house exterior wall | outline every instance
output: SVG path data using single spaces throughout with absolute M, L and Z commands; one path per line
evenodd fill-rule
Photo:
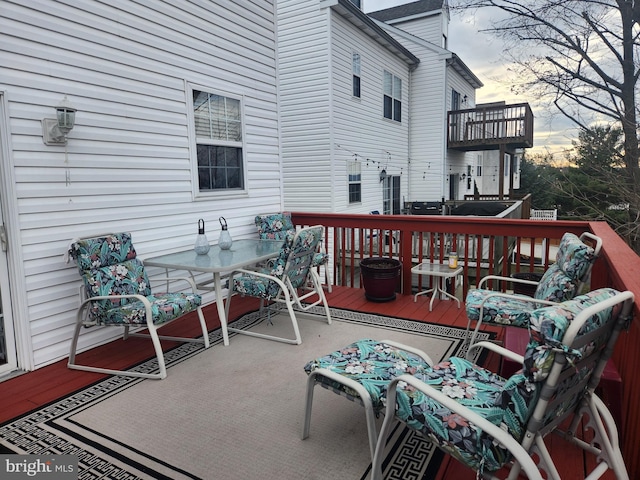
M 309 211 L 334 211 L 334 200 L 331 194 L 333 185 L 332 133 L 331 129 L 332 119 L 331 98 L 333 94 L 329 81 L 330 71 L 330 53 L 331 21 L 329 11 L 320 9 L 317 1 L 278 0 L 278 23 L 280 80 L 279 84 L 282 139 L 283 182 L 285 191 L 284 206 L 287 210 L 295 209 Z
M 409 141 L 408 136 L 410 122 L 409 85 L 409 69 L 407 64 L 360 32 L 340 16 L 332 11 L 332 70 L 331 74 L 332 94 L 332 120 L 334 163 L 333 170 L 335 174 L 333 194 L 336 212 L 355 213 L 367 213 L 374 210 L 383 211 L 383 195 L 380 174 L 383 169 L 389 175 L 401 177 L 401 195 L 406 195 Z M 402 81 L 402 118 L 400 123 L 383 117 L 383 77 L 385 69 Z M 361 163 L 362 183 L 362 202 L 348 204 L 347 164 L 356 158 Z M 352 96 L 352 52 L 360 53 L 361 59 L 361 98 Z
M 435 11 L 427 15 L 422 15 L 414 19 L 394 21 L 390 21 L 389 24 L 406 32 L 433 44 L 439 47 L 443 47 L 442 43 L 443 35 L 447 33 L 444 29 L 448 24 L 448 16 L 444 15 L 444 11 Z
M 408 153 L 409 103 L 409 69 L 407 64 L 363 33 L 328 6 L 322 6 L 318 0 L 278 0 L 278 25 L 283 167 L 285 208 L 309 211 L 364 213 L 374 210 L 382 210 L 382 185 L 379 179 L 381 170 L 385 169 L 389 175 L 401 175 L 401 190 L 406 190 Z M 403 86 L 403 117 L 400 123 L 383 118 L 383 73 L 385 69 L 401 79 Z M 362 182 L 362 202 L 349 204 L 347 166 L 354 158 L 361 162 Z M 355 51 L 361 55 L 361 98 L 352 96 L 352 56 Z
M 204 217 L 210 242 L 216 242 L 219 233 L 218 216 L 225 216 L 235 237 L 255 235 L 254 214 L 282 209 L 280 166 L 275 17 L 275 1 L 233 2 L 223 0 L 168 2 L 94 1 L 3 1 L 0 10 L 0 90 L 6 98 L 9 157 L 4 159 L 3 188 L 9 183 L 16 194 L 2 208 L 12 208 L 15 220 L 6 224 L 13 249 L 8 252 L 13 277 L 11 293 L 18 340 L 19 367 L 28 371 L 67 356 L 78 304 L 79 277 L 76 268 L 63 262 L 63 255 L 71 238 L 114 231 L 130 231 L 141 258 L 192 246 L 197 230 L 197 220 Z M 193 137 L 189 127 L 189 85 L 201 86 L 211 91 L 242 97 L 244 118 L 246 192 L 205 198 L 196 198 Z M 43 145 L 41 119 L 55 116 L 54 108 L 65 94 L 78 110 L 75 127 L 70 133 L 66 147 Z M 120 332 L 103 329 L 81 335 L 82 349 L 102 342 Z
M 481 193 L 485 195 L 498 195 L 500 190 L 499 173 L 500 166 L 499 164 L 500 154 L 499 150 L 490 150 L 481 152 L 473 152 L 475 158 L 474 165 L 478 165 L 478 162 L 482 162 L 482 176 L 475 178 Z M 522 154 L 520 151 L 514 155 L 513 166 L 514 166 L 513 179 L 513 189 L 517 191 L 520 187 L 520 165 Z M 507 158 L 505 162 L 505 173 L 503 183 L 503 195 L 509 195 L 509 174 L 510 162 Z
M 474 155 L 446 149 L 447 127 L 447 113 L 452 107 L 452 89 L 456 90 L 462 97 L 467 96 L 467 104 L 470 109 L 475 102 L 475 88 L 449 64 L 452 54 L 448 51 L 420 36 L 425 35 L 435 40 L 440 39 L 444 33 L 442 29 L 443 19 L 448 17 L 443 11 L 440 15 L 433 15 L 405 22 L 396 22 L 388 30 L 391 35 L 421 60 L 419 65 L 412 73 L 411 81 L 410 166 L 408 201 L 436 201 L 463 198 L 464 194 L 473 191 L 473 182 L 469 190 L 467 181 L 460 182 L 461 173 L 466 173 L 466 165 L 473 163 Z M 452 184 L 451 175 L 455 177 Z
M 447 155 L 445 184 L 447 182 L 447 190 L 450 194 L 451 190 L 448 185 L 452 180 L 450 175 L 454 175 L 453 181 L 454 183 L 453 189 L 455 193 L 454 197 L 447 195 L 444 197 L 453 200 L 459 200 L 463 199 L 465 195 L 473 194 L 473 180 L 469 183 L 466 177 L 468 169 L 467 165 L 475 165 L 476 152 L 461 152 L 449 149 L 446 149 Z M 452 90 L 456 91 L 460 94 L 461 98 L 467 97 L 467 103 L 460 106 L 460 109 L 474 108 L 475 104 L 475 90 L 453 67 L 448 66 L 447 80 L 446 87 L 445 96 L 447 104 L 443 122 L 445 129 L 443 133 L 444 144 L 446 145 L 447 131 L 447 112 L 453 109 L 452 104 Z M 462 180 L 462 174 L 466 176 Z

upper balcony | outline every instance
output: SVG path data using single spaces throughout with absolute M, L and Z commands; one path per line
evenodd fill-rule
M 533 144 L 533 113 L 528 103 L 511 105 L 495 104 L 480 106 L 472 109 L 458 110 L 448 112 L 448 131 L 447 144 L 448 148 L 463 151 L 496 150 L 502 145 L 512 149 L 521 148 L 531 148 Z

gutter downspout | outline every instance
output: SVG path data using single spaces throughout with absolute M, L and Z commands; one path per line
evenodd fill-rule
M 413 73 L 417 66 L 410 66 L 408 74 L 408 103 L 409 107 L 408 118 L 408 143 L 407 156 L 408 154 L 407 163 L 407 197 L 408 201 L 412 200 L 411 192 L 412 174 L 411 167 L 412 163 L 411 159 L 412 159 L 412 107 L 413 107 L 412 100 L 412 91 L 413 85 L 412 81 Z M 404 203 L 401 207 L 404 208 Z
M 448 177 L 446 175 L 447 153 L 447 138 L 448 134 L 447 115 L 447 95 L 449 75 L 448 74 L 448 59 L 445 59 L 443 63 L 445 71 L 443 89 L 443 99 L 444 103 L 443 107 L 444 125 L 444 131 L 442 147 L 442 167 L 441 176 L 442 180 L 441 187 L 441 198 L 445 200 L 446 184 Z

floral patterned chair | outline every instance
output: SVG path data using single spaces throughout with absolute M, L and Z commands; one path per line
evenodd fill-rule
M 594 392 L 606 363 L 612 352 L 620 331 L 629 325 L 634 297 L 632 292 L 618 292 L 609 288 L 603 288 L 561 303 L 536 309 L 530 315 L 530 339 L 524 357 L 489 342 L 479 342 L 471 348 L 486 348 L 522 364 L 522 369 L 509 378 L 504 378 L 463 358 L 452 357 L 426 370 L 399 376 L 390 382 L 386 396 L 386 410 L 374 457 L 373 480 L 381 480 L 380 466 L 384 444 L 396 418 L 435 443 L 445 452 L 485 477 L 516 479 L 522 468 L 529 478 L 542 479 L 540 471 L 546 472 L 548 479 L 560 479 L 543 439 L 550 432 L 561 433 L 571 442 L 596 456 L 594 471 L 600 475 L 611 468 L 618 480 L 629 480 L 620 450 L 616 425 L 608 409 Z M 593 433 L 586 442 L 577 437 L 582 420 Z M 539 459 L 537 466 L 530 457 L 534 452 Z M 569 429 L 562 433 L 560 427 Z
M 291 219 L 291 214 L 287 212 L 264 215 L 259 215 L 255 217 L 255 224 L 258 229 L 259 239 L 284 240 L 288 233 L 295 233 L 296 228 Z M 315 269 L 325 265 L 325 282 L 327 286 L 327 290 L 331 293 L 332 290 L 328 267 L 329 259 L 329 255 L 323 250 L 321 242 L 313 259 L 312 267 Z
M 363 339 L 336 351 L 308 362 L 303 369 L 308 375 L 305 409 L 305 418 L 302 439 L 309 437 L 314 387 L 318 384 L 352 401 L 356 401 L 364 405 L 371 455 L 373 459 L 377 439 L 375 420 L 384 409 L 384 400 L 387 388 L 392 379 L 402 374 L 423 372 L 433 363 L 429 356 L 420 350 L 387 340 L 380 341 L 369 339 Z
M 284 241 L 279 255 L 273 264 L 265 268 L 254 270 L 239 269 L 231 272 L 229 279 L 229 293 L 225 308 L 228 317 L 232 297 L 235 293 L 255 297 L 267 301 L 285 304 L 291 319 L 295 335 L 293 339 L 262 334 L 248 330 L 243 330 L 229 327 L 228 330 L 243 334 L 287 343 L 298 344 L 302 343 L 294 309 L 294 305 L 304 312 L 318 305 L 323 304 L 327 319 L 327 323 L 331 324 L 330 312 L 317 271 L 312 266 L 318 245 L 322 238 L 323 226 L 318 226 L 304 228 L 296 232 L 289 232 Z M 316 296 L 314 302 L 308 300 Z M 310 302 L 302 305 L 305 300 Z M 302 289 L 306 292 L 299 294 Z
M 201 307 L 201 297 L 195 293 L 152 293 L 149 280 L 143 264 L 138 258 L 129 233 L 114 233 L 91 238 L 77 239 L 70 244 L 67 255 L 75 260 L 84 286 L 81 290 L 81 303 L 77 312 L 75 329 L 69 356 L 68 367 L 72 369 L 126 376 L 159 379 L 166 378 L 166 368 L 160 339 L 203 343 L 206 348 L 210 347 L 208 333 Z M 158 366 L 158 373 L 113 370 L 106 368 L 77 364 L 76 355 L 80 331 L 82 326 L 115 326 L 124 328 L 124 340 L 131 336 L 142 336 L 151 338 L 155 350 Z M 203 336 L 197 339 L 159 336 L 157 329 L 193 311 L 197 311 Z M 186 281 L 190 286 L 192 292 L 196 291 L 192 280 L 188 278 L 171 277 L 171 281 Z M 148 334 L 130 333 L 131 328 L 148 330 Z
M 602 243 L 601 238 L 586 232 L 579 237 L 571 233 L 565 233 L 561 240 L 556 257 L 556 262 L 548 268 L 539 282 L 523 279 L 490 275 L 481 279 L 476 289 L 469 290 L 465 302 L 466 311 L 468 319 L 467 330 L 469 332 L 472 320 L 477 323 L 469 342 L 473 344 L 482 323 L 504 326 L 527 327 L 531 311 L 544 305 L 548 305 L 571 299 L 580 292 L 589 279 L 591 269 L 599 253 Z M 509 294 L 488 289 L 483 286 L 490 282 L 510 282 L 536 286 L 534 297 L 518 294 Z M 593 246 L 586 244 L 590 242 Z

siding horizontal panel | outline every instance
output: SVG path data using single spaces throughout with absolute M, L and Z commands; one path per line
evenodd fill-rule
M 126 170 L 79 168 L 69 169 L 70 184 L 69 188 L 80 183 L 91 184 L 98 177 L 100 183 L 109 183 L 114 182 L 121 185 L 166 182 L 190 184 L 191 176 L 190 169 L 186 168 L 179 170 L 157 169 L 152 171 L 130 168 Z M 22 167 L 15 170 L 16 180 L 25 186 L 31 184 L 38 188 L 43 187 L 37 184 L 53 182 L 56 177 L 64 180 L 61 168 L 30 168 Z
M 166 192 L 181 192 L 191 191 L 191 187 L 190 183 L 181 183 L 168 181 L 163 183 L 158 181 L 141 183 L 137 182 L 120 181 L 117 186 L 106 182 L 94 182 L 90 184 L 86 183 L 80 185 L 71 180 L 73 195 L 89 195 L 98 191 L 103 195 L 116 195 L 126 191 L 135 192 L 141 195 L 146 195 L 151 193 Z M 17 188 L 18 197 L 43 198 L 62 196 L 69 196 L 70 192 L 70 188 L 64 184 L 64 178 L 58 183 L 53 183 L 44 190 L 41 184 L 19 184 Z
M 153 205 L 164 208 L 168 206 L 184 203 L 190 203 L 190 199 L 185 198 L 184 192 L 168 192 L 149 194 L 142 196 L 135 194 L 129 194 L 124 192 L 116 196 L 111 196 L 108 201 L 109 208 L 113 209 L 126 208 L 146 207 Z M 55 214 L 60 213 L 65 214 L 69 214 L 69 199 L 64 197 L 49 198 L 44 206 L 40 198 L 29 198 L 21 199 L 19 207 L 19 212 L 24 215 L 39 213 Z M 83 196 L 73 195 L 73 202 L 74 212 L 79 212 L 85 210 L 92 211 L 105 208 L 105 199 L 97 195 L 91 195 Z
M 82 144 L 82 149 L 77 148 L 75 153 L 80 154 L 84 157 L 102 157 L 115 156 L 127 158 L 134 157 L 159 158 L 186 158 L 186 152 L 184 148 L 177 148 L 169 146 L 138 145 L 132 144 L 124 144 L 120 145 L 112 143 L 88 142 L 77 142 Z M 14 148 L 22 150 L 27 152 L 32 151 L 37 152 L 37 150 L 32 150 L 34 145 L 34 140 L 42 142 L 41 138 L 18 136 L 13 143 Z M 74 152 L 69 152 L 70 158 L 74 156 Z

